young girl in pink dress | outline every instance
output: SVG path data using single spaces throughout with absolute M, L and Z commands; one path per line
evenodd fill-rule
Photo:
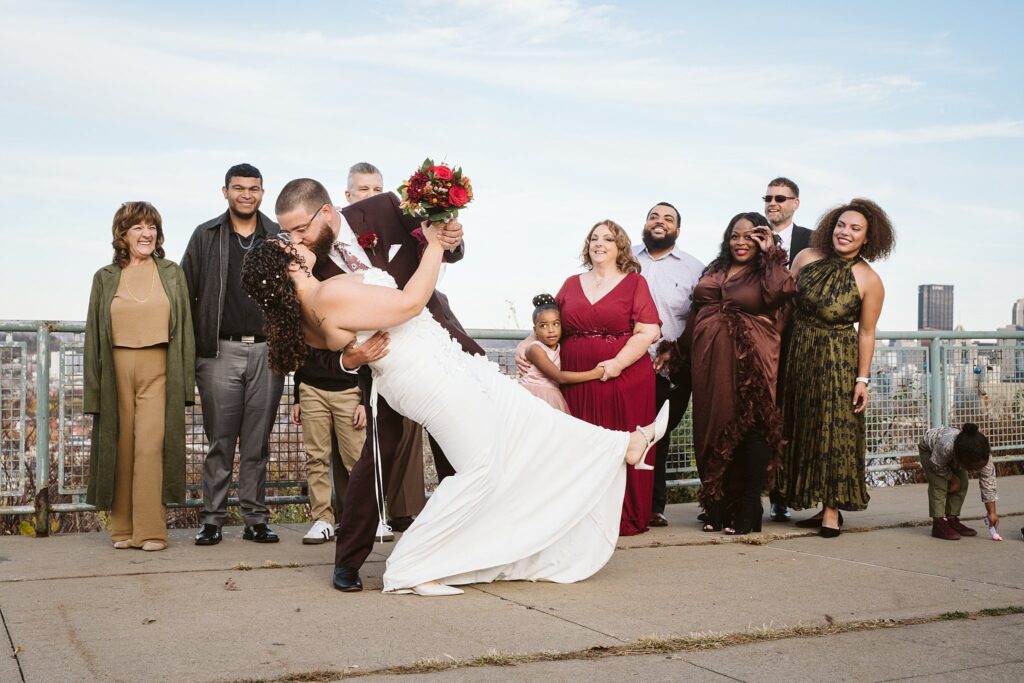
M 559 384 L 572 384 L 601 379 L 605 371 L 599 366 L 587 372 L 570 372 L 561 370 L 559 342 L 562 336 L 560 311 L 551 294 L 539 294 L 533 298 L 533 333 L 517 346 L 515 356 L 520 372 L 520 384 L 533 394 L 542 399 L 558 410 L 568 413 L 568 407 L 559 388 Z

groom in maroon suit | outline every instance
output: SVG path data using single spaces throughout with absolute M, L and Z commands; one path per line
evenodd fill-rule
M 282 232 L 288 233 L 294 242 L 304 242 L 318 257 L 312 274 L 320 280 L 374 266 L 389 273 L 401 289 L 418 268 L 421 240 L 412 233 L 422 226 L 420 221 L 401 212 L 397 197 L 392 193 L 378 194 L 340 209 L 334 206 L 324 186 L 313 179 L 296 179 L 283 186 L 276 203 L 276 213 Z M 361 456 L 350 473 L 337 540 L 333 584 L 338 590 L 349 592 L 362 590 L 359 569 L 372 549 L 378 518 L 374 489 L 373 418 L 370 412 L 368 387 L 364 387 L 363 395 L 368 415 L 366 442 Z M 362 345 L 346 347 L 342 353 L 315 352 L 312 361 L 349 372 L 386 354 L 387 334 L 378 333 Z M 401 434 L 401 417 L 379 396 L 376 418 L 384 482 L 388 480 L 389 459 Z M 485 352 L 465 331 L 450 309 L 447 298 L 436 289 L 426 306 L 430 313 L 468 353 L 481 355 Z M 440 233 L 442 243 L 449 249 L 444 260 L 452 264 L 464 256 L 461 225 L 453 221 Z M 432 437 L 431 444 L 440 477 L 455 473 Z

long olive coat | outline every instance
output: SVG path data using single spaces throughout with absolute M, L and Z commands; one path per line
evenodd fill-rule
M 110 308 L 120 280 L 121 267 L 113 263 L 102 268 L 94 274 L 86 325 L 84 359 L 84 413 L 94 414 L 89 481 L 86 502 L 102 510 L 112 509 L 119 425 L 118 399 L 113 361 Z M 185 406 L 194 404 L 195 386 L 195 344 L 187 287 L 182 269 L 173 261 L 157 258 L 158 274 L 170 304 L 169 338 L 166 371 L 166 392 L 162 500 L 164 504 L 185 502 Z

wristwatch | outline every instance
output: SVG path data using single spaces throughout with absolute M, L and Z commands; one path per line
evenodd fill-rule
M 855 383 L 862 383 L 866 386 L 870 386 L 870 379 L 871 378 L 867 377 L 857 376 L 859 377 L 856 377 Z

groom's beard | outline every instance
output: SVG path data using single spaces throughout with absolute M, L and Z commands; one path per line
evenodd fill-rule
M 334 235 L 327 225 L 323 226 L 319 235 L 312 244 L 309 245 L 311 251 L 319 258 L 328 257 L 334 245 Z
M 642 235 L 642 240 L 648 251 L 652 250 L 657 251 L 674 247 L 678 237 L 678 233 L 665 236 L 661 238 L 657 238 L 653 237 L 649 230 L 645 228 Z

